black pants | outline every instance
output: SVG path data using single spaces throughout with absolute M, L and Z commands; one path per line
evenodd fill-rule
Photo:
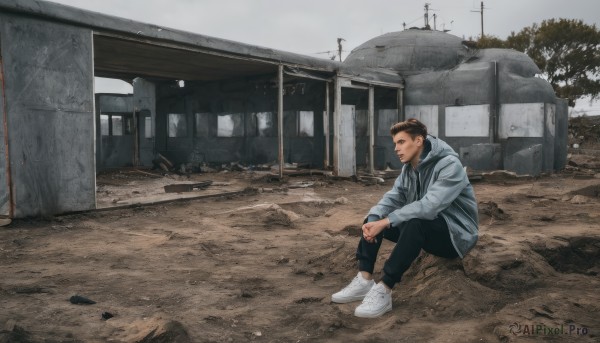
M 452 243 L 446 222 L 440 215 L 436 219 L 432 220 L 412 219 L 406 222 L 401 223 L 398 227 L 392 227 L 383 231 L 377 237 L 377 241 L 372 243 L 367 242 L 362 236 L 356 254 L 360 271 L 373 273 L 375 263 L 383 238 L 396 242 L 396 244 L 389 258 L 384 265 L 382 281 L 390 288 L 401 281 L 402 276 L 419 254 L 422 249 L 432 254 L 440 257 L 451 258 L 459 257 Z

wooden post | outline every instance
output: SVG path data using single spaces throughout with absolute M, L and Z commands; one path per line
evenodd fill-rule
M 369 85 L 368 96 L 368 113 L 369 145 L 369 173 L 374 175 L 374 149 L 375 143 L 374 107 L 374 89 L 373 85 Z
M 280 64 L 278 67 L 278 146 L 279 150 L 278 154 L 279 164 L 279 177 L 282 178 L 283 176 L 284 163 L 283 142 L 283 65 Z

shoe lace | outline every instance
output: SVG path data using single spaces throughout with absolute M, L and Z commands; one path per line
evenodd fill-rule
M 378 300 L 384 296 L 384 292 L 383 292 L 379 289 L 374 288 L 376 289 L 371 289 L 371 291 L 367 293 L 367 294 L 363 300 L 363 303 L 368 304 L 375 304 L 379 302 Z
M 347 285 L 344 289 L 344 291 L 350 291 L 359 287 L 361 283 L 358 276 L 356 276 L 351 282 L 351 283 Z

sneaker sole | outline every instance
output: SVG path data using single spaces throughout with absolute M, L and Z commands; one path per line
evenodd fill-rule
M 333 296 L 331 297 L 332 302 L 342 304 L 358 301 L 362 301 L 366 295 L 365 293 L 365 295 L 352 297 L 337 298 Z
M 392 306 L 390 303 L 389 306 L 388 306 L 381 311 L 380 312 L 372 313 L 358 313 L 357 314 L 356 309 L 354 314 L 356 317 L 363 318 L 375 318 L 379 317 L 392 310 Z

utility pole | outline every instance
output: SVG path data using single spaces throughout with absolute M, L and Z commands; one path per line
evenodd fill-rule
M 428 13 L 429 11 L 429 7 L 430 3 L 425 3 L 424 7 L 425 9 L 424 19 L 425 29 L 429 29 L 430 28 L 429 23 L 429 17 Z
M 342 50 L 343 52 L 342 45 L 341 41 L 345 41 L 345 39 L 341 38 L 337 38 L 338 48 L 339 61 L 342 62 Z
M 474 10 L 470 11 L 473 12 L 480 13 L 481 17 L 481 38 L 485 37 L 484 36 L 484 3 L 485 2 L 481 1 L 481 6 L 479 11 Z
M 434 12 L 433 16 L 434 24 L 434 30 L 436 30 L 436 18 L 437 16 Z

